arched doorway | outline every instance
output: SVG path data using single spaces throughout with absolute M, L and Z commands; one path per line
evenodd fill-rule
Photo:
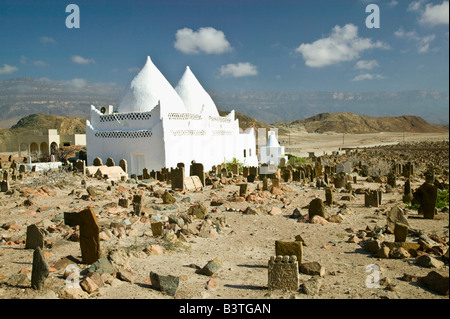
M 48 144 L 46 142 L 42 142 L 40 145 L 40 150 L 42 155 L 48 155 L 49 153 Z
M 58 146 L 56 142 L 52 142 L 50 146 L 50 150 L 51 154 L 56 154 L 57 150 L 58 150 Z
M 31 154 L 35 154 L 38 155 L 39 153 L 39 147 L 37 143 L 34 142 L 30 144 L 30 152 Z

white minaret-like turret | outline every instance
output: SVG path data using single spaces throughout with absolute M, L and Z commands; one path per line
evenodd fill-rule
M 198 114 L 202 114 L 207 116 L 211 116 L 218 117 L 219 115 L 217 108 L 215 104 L 210 96 L 202 86 L 197 79 L 188 66 L 187 66 L 185 71 L 183 75 L 175 88 L 175 90 L 183 101 L 185 105 L 188 112 Z
M 147 112 L 151 110 L 160 103 L 161 107 L 161 115 L 165 115 L 170 112 L 179 113 L 186 112 L 186 108 L 183 102 L 174 89 L 154 64 L 148 56 L 144 66 L 130 83 L 119 103 L 117 111 L 120 113 L 139 112 Z

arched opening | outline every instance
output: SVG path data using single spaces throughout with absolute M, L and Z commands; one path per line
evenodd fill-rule
M 51 154 L 56 154 L 57 150 L 58 150 L 58 146 L 56 142 L 52 142 L 50 146 L 50 147 Z
M 49 153 L 48 144 L 46 142 L 42 142 L 40 145 L 40 150 L 42 155 L 48 155 Z
M 34 162 L 38 161 L 39 153 L 39 147 L 37 143 L 34 142 L 30 144 L 30 152 L 29 156 L 30 156 L 33 162 Z
M 25 156 L 23 155 L 29 156 L 28 151 L 28 144 L 24 143 L 20 143 L 19 146 L 19 156 Z
M 33 142 L 33 143 L 30 144 L 30 153 L 32 154 L 36 154 L 36 156 L 39 152 L 39 148 L 38 144 Z

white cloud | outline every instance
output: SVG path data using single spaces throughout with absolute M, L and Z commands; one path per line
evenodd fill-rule
M 304 60 L 307 66 L 314 67 L 322 67 L 336 64 L 343 62 L 351 61 L 359 58 L 361 53 L 367 50 L 378 48 L 388 48 L 388 45 L 379 41 L 375 42 L 368 38 L 362 38 L 358 36 L 358 27 L 352 24 L 347 24 L 343 27 L 337 26 L 333 28 L 329 37 L 320 39 L 310 44 L 302 43 L 295 51 L 302 54 Z
M 71 57 L 72 62 L 79 64 L 84 64 L 95 63 L 95 60 L 93 59 L 87 59 L 77 55 L 75 55 Z
M 36 66 L 43 67 L 47 66 L 47 63 L 44 62 L 40 60 L 36 60 L 38 61 L 34 61 L 33 64 Z
M 375 60 L 360 60 L 355 64 L 355 68 L 357 69 L 364 70 L 370 70 L 374 68 L 379 66 L 378 62 Z
M 4 64 L 3 67 L 0 67 L 0 75 L 3 74 L 10 74 L 15 72 L 19 69 L 17 67 L 8 65 L 6 64 Z
M 395 0 L 393 0 L 387 4 L 389 5 L 387 6 L 391 6 L 391 7 L 395 6 L 399 4 L 399 2 Z
M 218 54 L 233 50 L 230 44 L 227 40 L 223 32 L 210 27 L 204 27 L 195 32 L 188 28 L 184 28 L 177 31 L 175 36 L 176 40 L 173 46 L 178 50 L 187 54 L 197 54 L 201 52 L 209 54 Z
M 411 11 L 415 12 L 420 11 L 423 6 L 425 2 L 425 0 L 418 0 L 410 3 L 407 9 L 407 11 Z
M 252 63 L 245 62 L 247 63 L 241 63 L 224 65 L 220 67 L 220 75 L 223 76 L 241 77 L 248 76 L 256 76 L 258 73 L 257 67 L 251 64 Z
M 432 25 L 432 26 L 440 24 L 449 24 L 449 1 L 444 1 L 442 2 L 444 3 L 435 5 L 427 4 L 425 10 L 422 14 L 421 18 L 419 20 L 420 23 L 427 24 Z
M 368 80 L 381 79 L 385 78 L 385 77 L 379 74 L 375 74 L 365 73 L 367 74 L 362 74 L 354 77 L 352 80 L 353 81 L 359 81 Z
M 425 36 L 419 36 L 416 31 L 412 31 L 406 32 L 402 29 L 398 29 L 394 34 L 395 36 L 415 42 L 417 48 L 417 52 L 421 53 L 425 53 L 429 51 L 431 42 L 435 39 L 435 35 L 433 34 Z
M 55 44 L 56 42 L 53 38 L 45 36 L 43 36 L 39 38 L 40 42 L 44 44 L 50 43 Z
M 76 78 L 72 80 L 71 79 L 70 84 L 74 87 L 80 89 L 85 87 L 87 85 L 87 81 L 81 78 Z
M 441 24 L 449 24 L 449 1 L 445 0 L 440 4 L 433 5 L 429 3 L 425 0 L 416 0 L 411 3 L 408 7 L 407 11 L 417 12 L 420 14 L 419 18 L 419 22 L 422 24 L 433 26 Z

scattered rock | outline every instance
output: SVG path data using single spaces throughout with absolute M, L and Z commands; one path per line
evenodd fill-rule
M 317 277 L 313 277 L 303 283 L 302 288 L 302 290 L 305 294 L 310 295 L 317 295 L 319 292 L 322 285 L 322 279 Z
M 315 215 L 310 221 L 310 223 L 315 224 L 320 224 L 324 226 L 327 226 L 328 225 L 328 221 L 323 217 L 318 215 Z
M 165 190 L 164 194 L 162 196 L 163 204 L 172 204 L 176 202 L 176 198 L 172 195 L 166 190 Z
M 329 221 L 327 222 L 336 223 L 342 223 L 342 222 L 344 219 L 342 215 L 341 214 L 338 214 L 330 216 L 327 220 Z
M 91 294 L 99 289 L 99 287 L 95 281 L 89 277 L 87 277 L 82 281 L 81 281 L 80 285 L 83 290 L 89 294 Z
M 207 210 L 205 206 L 201 204 L 195 204 L 189 208 L 188 214 L 191 215 L 192 215 L 199 219 L 205 219 L 205 218 L 207 214 Z
M 121 271 L 117 273 L 117 278 L 118 278 L 126 282 L 128 282 L 133 283 L 135 278 L 134 272 L 133 274 L 132 272 L 125 270 L 121 270 Z
M 175 296 L 176 293 L 178 289 L 180 279 L 178 277 L 170 275 L 167 276 L 158 274 L 153 272 L 150 272 L 150 280 L 153 288 L 158 290 L 171 296 Z
M 267 213 L 272 216 L 278 215 L 281 215 L 282 213 L 281 209 L 278 207 L 272 207 L 272 209 Z
M 390 252 L 389 257 L 393 258 L 400 259 L 410 258 L 411 256 L 409 252 L 405 249 L 402 247 L 395 249 L 394 250 Z
M 384 246 L 379 250 L 377 251 L 376 256 L 380 258 L 389 258 L 390 252 L 390 248 L 386 246 Z
M 159 255 L 163 254 L 164 250 L 162 246 L 154 244 L 146 247 L 144 251 L 148 254 L 151 255 Z
M 379 240 L 375 239 L 376 240 L 370 240 L 365 242 L 364 244 L 364 248 L 368 251 L 373 253 L 377 253 L 381 248 L 381 243 Z
M 219 270 L 223 264 L 221 260 L 216 257 L 217 258 L 215 258 L 207 263 L 203 268 L 199 270 L 199 273 L 204 275 L 211 276 Z
M 436 271 L 431 271 L 431 272 L 427 274 L 428 275 L 420 279 L 420 282 L 427 286 L 430 289 L 442 295 L 449 295 L 449 275 L 447 274 L 443 274 Z
M 421 266 L 428 268 L 436 268 L 438 269 L 443 267 L 444 266 L 444 262 L 440 261 L 437 259 L 431 256 L 427 255 L 417 256 L 415 263 Z
M 262 207 L 257 207 L 255 208 L 248 206 L 246 210 L 242 213 L 249 215 L 262 215 L 266 213 L 263 209 Z
M 105 273 L 111 274 L 116 272 L 116 269 L 112 264 L 107 258 L 100 258 L 88 268 L 89 273 L 90 272 L 95 272 L 101 275 Z
M 62 299 L 84 299 L 88 297 L 88 293 L 82 290 L 82 288 L 72 288 L 64 287 L 63 289 L 59 291 L 59 298 Z
M 318 262 L 306 262 L 308 263 L 303 263 L 301 264 L 299 269 L 301 273 L 313 276 L 317 276 L 324 277 L 326 273 L 326 271 L 324 267 Z

